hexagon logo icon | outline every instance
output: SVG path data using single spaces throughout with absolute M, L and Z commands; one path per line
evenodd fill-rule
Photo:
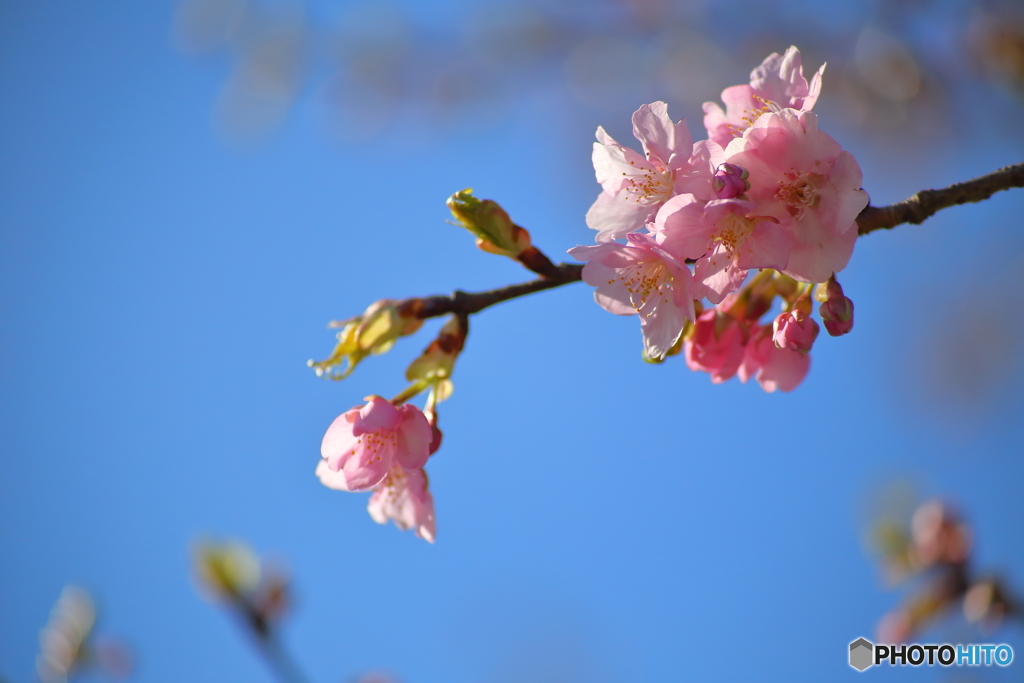
M 849 665 L 861 672 L 873 665 L 873 644 L 864 638 L 859 638 L 849 644 Z

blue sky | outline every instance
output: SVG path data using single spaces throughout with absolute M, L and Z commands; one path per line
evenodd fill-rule
M 467 186 L 500 201 L 552 257 L 592 238 L 582 218 L 597 192 L 589 161 L 591 133 L 598 123 L 627 140 L 630 101 L 613 122 L 541 95 L 524 103 L 497 129 L 435 132 L 408 120 L 367 144 L 338 144 L 322 131 L 313 97 L 306 92 L 279 130 L 260 145 L 238 149 L 215 135 L 210 112 L 227 73 L 223 61 L 188 59 L 169 39 L 173 8 L 165 3 L 101 5 L 0 2 L 0 498 L 0 674 L 15 683 L 31 680 L 40 629 L 65 583 L 83 584 L 101 601 L 102 631 L 126 638 L 140 659 L 136 681 L 271 680 L 230 619 L 195 594 L 188 548 L 201 535 L 246 539 L 259 553 L 284 558 L 295 578 L 298 601 L 284 638 L 315 681 L 345 681 L 374 668 L 392 671 L 407 683 L 494 681 L 838 680 L 851 676 L 844 649 L 898 602 L 902 593 L 887 590 L 862 541 L 872 496 L 896 479 L 957 502 L 977 530 L 976 562 L 1024 590 L 1024 414 L 1018 298 L 1024 261 L 1020 190 L 863 240 L 841 280 L 858 308 L 854 334 L 819 340 L 805 384 L 788 396 L 733 382 L 717 387 L 676 360 L 657 367 L 641 363 L 638 325 L 599 310 L 582 284 L 507 303 L 476 317 L 441 417 L 446 443 L 429 465 L 438 518 L 437 545 L 371 522 L 364 495 L 328 491 L 313 477 L 322 433 L 333 418 L 370 393 L 397 394 L 405 366 L 429 342 L 435 323 L 339 384 L 318 380 L 304 364 L 332 348 L 326 321 L 356 314 L 375 299 L 492 288 L 530 278 L 515 263 L 476 251 L 469 236 L 446 222 L 445 197 Z M 821 125 L 857 156 L 876 205 L 1021 161 L 1021 136 L 1005 137 L 974 103 L 975 125 L 917 158 L 877 139 L 829 128 L 824 100 Z M 982 637 L 952 618 L 929 638 L 975 640 Z M 875 672 L 880 677 L 943 680 L 937 671 Z M 1024 654 L 1019 626 L 997 634 Z M 699 110 L 674 111 L 700 136 Z M 1009 671 L 984 671 L 982 680 L 1012 680 Z M 960 391 L 958 382 L 980 377 L 975 393 Z M 804 648 L 794 661 L 785 645 Z

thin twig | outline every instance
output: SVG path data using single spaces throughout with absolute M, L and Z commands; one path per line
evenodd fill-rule
M 919 224 L 940 210 L 956 205 L 984 201 L 996 192 L 1013 188 L 1024 187 L 1024 164 L 1015 164 L 978 178 L 937 190 L 923 190 L 907 200 L 883 207 L 866 207 L 857 218 L 859 234 L 864 235 L 879 229 L 889 229 L 905 223 Z
M 889 229 L 905 223 L 919 224 L 940 210 L 956 205 L 982 201 L 1001 190 L 1024 187 L 1024 164 L 1015 164 L 978 178 L 937 190 L 923 190 L 907 200 L 883 207 L 867 206 L 857 217 L 858 231 L 862 236 L 881 229 Z M 453 313 L 471 315 L 498 303 L 581 280 L 583 264 L 560 263 L 556 266 L 549 276 L 497 289 L 474 293 L 457 291 L 451 295 L 438 295 L 421 298 L 417 304 L 416 314 L 421 320 Z

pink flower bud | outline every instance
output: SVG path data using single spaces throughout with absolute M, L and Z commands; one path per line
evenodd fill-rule
M 719 199 L 732 199 L 744 194 L 750 189 L 750 183 L 746 180 L 749 174 L 745 169 L 730 163 L 723 163 L 718 168 L 713 180 L 713 189 Z
M 834 336 L 839 336 L 849 333 L 852 329 L 854 321 L 853 316 L 854 306 L 852 301 L 845 296 L 840 299 L 827 301 L 819 306 L 819 313 L 829 335 Z
M 832 336 L 839 336 L 849 333 L 853 326 L 854 303 L 844 295 L 841 285 L 832 277 L 824 288 L 824 296 L 818 294 L 818 299 L 822 302 L 819 308 L 819 314 L 828 333 Z
M 820 330 L 818 324 L 801 310 L 797 309 L 792 311 L 781 313 L 775 320 L 773 326 L 773 338 L 777 348 L 803 353 L 807 353 L 811 348 Z
M 686 363 L 691 370 L 710 372 L 713 384 L 726 381 L 735 375 L 743 358 L 744 350 L 748 338 L 747 325 L 741 323 L 728 314 L 722 313 L 717 309 L 711 308 L 698 317 L 693 327 L 692 334 L 684 343 Z

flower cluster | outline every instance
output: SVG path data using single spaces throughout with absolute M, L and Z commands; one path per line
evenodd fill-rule
M 603 190 L 585 217 L 589 227 L 597 231 L 596 245 L 571 248 L 569 254 L 584 262 L 583 280 L 596 288 L 595 301 L 611 313 L 640 316 L 646 358 L 656 362 L 685 350 L 688 367 L 709 372 L 716 383 L 738 375 L 743 382 L 754 377 L 766 391 L 789 391 L 800 383 L 810 367 L 808 353 L 820 327 L 810 316 L 812 293 L 821 303 L 819 313 L 830 335 L 846 334 L 852 327 L 852 305 L 833 276 L 849 262 L 857 235 L 856 217 L 868 202 L 858 164 L 833 138 L 818 129 L 817 117 L 811 110 L 819 95 L 823 66 L 808 83 L 803 75 L 799 50 L 791 46 L 783 56 L 774 53 L 752 72 L 750 84 L 728 87 L 721 96 L 727 108 L 708 102 L 704 108 L 708 139 L 694 143 L 684 120 L 673 124 L 664 102 L 643 105 L 633 116 L 633 131 L 644 153 L 623 146 L 599 127 L 593 153 L 594 173 Z M 783 310 L 769 326 L 758 322 L 779 296 Z M 748 279 L 749 270 L 761 271 L 759 277 Z M 704 311 L 702 298 L 714 306 Z
M 323 437 L 316 475 L 327 488 L 345 491 L 372 491 L 367 512 L 381 525 L 392 519 L 402 530 L 414 529 L 418 536 L 432 543 L 436 535 L 434 504 L 424 466 L 440 446 L 441 432 L 437 425 L 437 405 L 453 392 L 450 378 L 456 358 L 464 345 L 468 323 L 464 317 L 456 316 L 443 326 L 438 336 L 406 370 L 406 379 L 412 383 L 405 391 L 390 400 L 374 395 L 365 398 L 366 403 L 346 411 L 334 420 Z M 411 299 L 401 302 L 376 302 L 362 318 L 345 326 L 359 331 L 366 320 L 373 320 L 372 312 L 387 309 L 402 312 L 389 318 L 388 325 L 369 325 L 375 337 L 387 339 L 388 348 L 397 337 L 418 326 L 422 300 Z M 336 350 L 332 357 L 318 363 L 309 362 L 320 374 L 330 376 L 334 365 L 347 361 L 349 370 L 355 365 L 347 354 Z M 425 410 L 406 402 L 423 391 L 428 391 Z M 360 333 L 352 332 L 350 347 L 359 348 Z

